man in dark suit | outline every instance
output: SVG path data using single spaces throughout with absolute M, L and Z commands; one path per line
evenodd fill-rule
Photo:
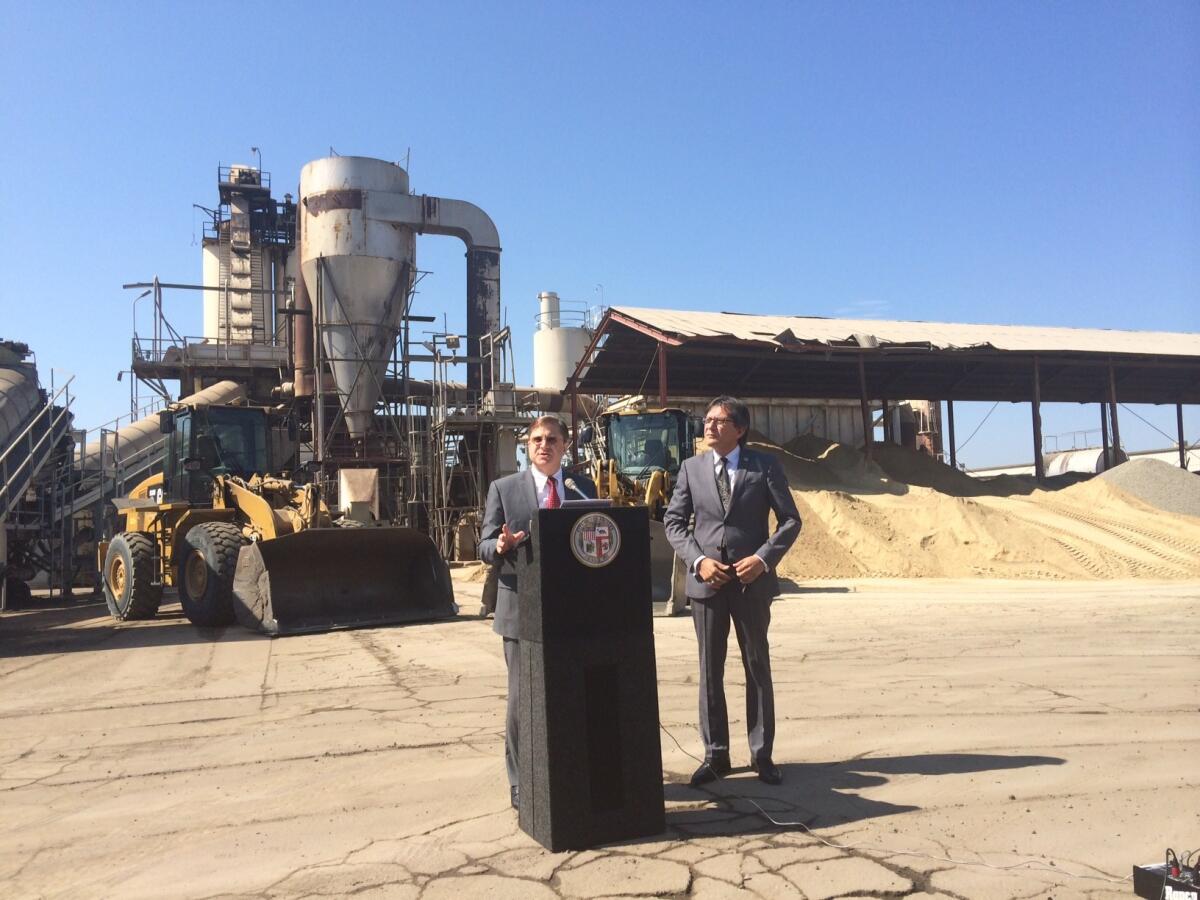
M 479 553 L 481 560 L 499 570 L 494 623 L 494 631 L 502 636 L 508 676 L 505 757 L 512 807 L 518 807 L 519 614 L 517 594 L 518 586 L 514 549 L 528 537 L 531 520 L 538 508 L 558 508 L 563 500 L 595 498 L 596 492 L 591 480 L 579 475 L 565 475 L 560 465 L 568 444 L 568 432 L 562 420 L 550 415 L 538 418 L 530 427 L 527 442 L 529 469 L 491 483 L 486 502 Z
M 781 784 L 782 775 L 772 759 L 775 726 L 773 689 L 767 636 L 772 598 L 779 593 L 775 568 L 800 532 L 801 521 L 781 465 L 773 456 L 744 447 L 750 412 L 744 402 L 724 395 L 713 400 L 705 414 L 704 433 L 711 450 L 683 462 L 664 521 L 667 537 L 688 571 L 686 594 L 690 598 L 699 648 L 700 676 L 700 727 L 706 758 L 690 780 L 694 787 L 710 782 L 731 771 L 728 719 L 723 680 L 729 629 L 732 618 L 746 674 L 747 725 L 752 767 L 766 784 Z M 773 533 L 768 533 L 768 511 L 774 511 L 778 525 Z

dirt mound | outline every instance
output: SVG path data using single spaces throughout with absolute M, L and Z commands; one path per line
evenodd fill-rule
M 758 437 L 752 445 L 780 458 L 804 522 L 800 538 L 779 565 L 780 575 L 796 580 L 848 577 L 988 577 L 1049 579 L 1130 578 L 1200 578 L 1200 521 L 1167 513 L 1161 484 L 1169 483 L 1184 500 L 1174 505 L 1191 509 L 1192 488 L 1200 492 L 1200 479 L 1179 471 L 1128 472 L 1124 480 L 1146 496 L 1130 496 L 1122 485 L 1075 475 L 1051 479 L 1040 485 L 1032 477 L 1006 476 L 977 480 L 923 454 L 892 445 L 873 446 L 874 461 L 868 462 L 860 451 L 811 435 L 803 435 L 780 447 Z

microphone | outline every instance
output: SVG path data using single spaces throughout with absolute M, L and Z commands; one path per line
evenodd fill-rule
M 592 499 L 585 494 L 578 488 L 576 483 L 572 477 L 564 477 L 564 484 L 567 489 L 573 491 L 583 499 L 587 500 Z

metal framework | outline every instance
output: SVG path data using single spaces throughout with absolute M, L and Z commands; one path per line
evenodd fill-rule
M 990 400 L 1032 403 L 1035 458 L 1041 460 L 1042 444 L 1040 408 L 1041 402 L 1084 402 L 1104 404 L 1114 447 L 1120 447 L 1117 403 L 1175 404 L 1182 447 L 1182 405 L 1200 403 L 1200 336 L 1054 329 L 796 319 L 612 308 L 607 311 L 567 387 L 571 393 L 640 393 L 656 360 L 658 395 L 715 396 L 724 393 L 861 400 L 867 456 L 872 449 L 871 405 L 908 398 L 947 402 L 950 464 L 956 464 L 953 413 L 954 400 Z M 866 332 L 873 326 L 905 336 L 889 342 Z M 739 329 L 722 331 L 714 322 L 735 322 Z M 1019 349 L 999 349 L 1007 339 Z M 811 322 L 812 335 L 803 330 Z

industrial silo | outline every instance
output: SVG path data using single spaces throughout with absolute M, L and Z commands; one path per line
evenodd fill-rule
M 541 292 L 538 296 L 540 309 L 537 319 L 537 328 L 534 333 L 534 385 L 541 389 L 563 391 L 576 366 L 582 357 L 591 339 L 591 333 L 585 326 L 583 310 L 563 311 L 557 292 Z
M 403 168 L 386 161 L 360 157 L 330 157 L 310 162 L 301 172 L 301 270 L 313 305 L 325 360 L 329 363 L 351 437 L 362 440 L 368 432 L 384 375 L 406 307 L 415 265 L 415 233 L 409 225 L 367 217 L 374 193 L 408 195 L 408 177 Z

